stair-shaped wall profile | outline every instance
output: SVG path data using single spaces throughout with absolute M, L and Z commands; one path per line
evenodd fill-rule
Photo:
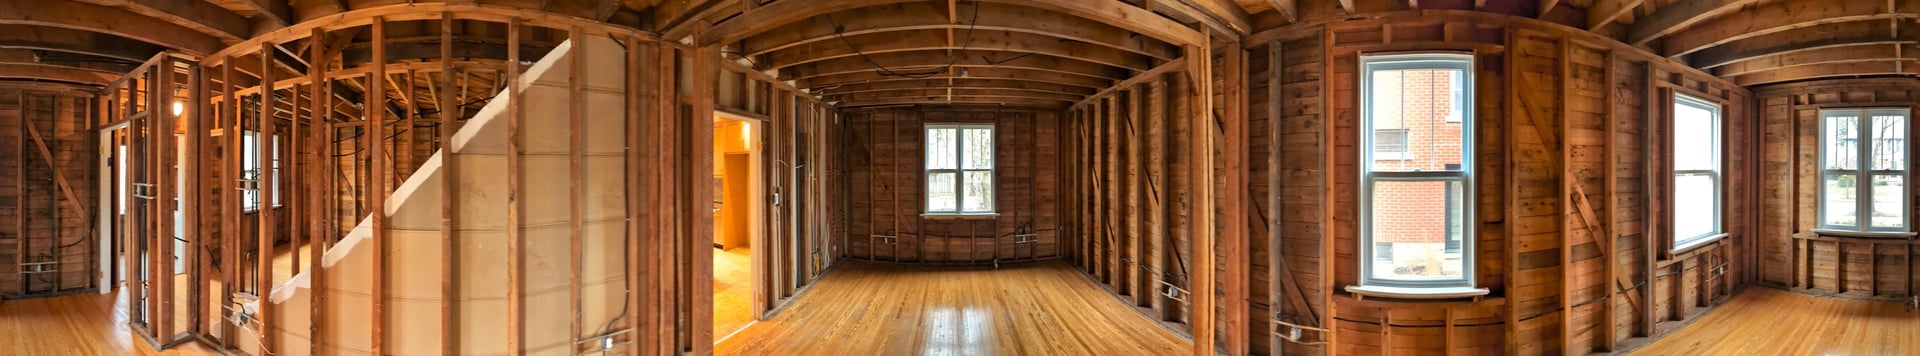
M 525 125 L 521 125 L 521 170 L 508 171 L 508 96 L 503 90 L 458 131 L 449 147 L 436 153 L 386 199 L 386 251 L 373 250 L 371 220 L 364 220 L 326 253 L 319 268 L 310 268 L 273 289 L 266 305 L 248 305 L 247 309 L 271 308 L 271 332 L 281 356 L 366 354 L 372 351 L 375 302 L 382 305 L 385 353 L 400 355 L 458 354 L 505 354 L 508 347 L 508 290 L 524 290 L 525 322 L 524 350 L 533 355 L 573 355 L 570 322 L 578 322 L 582 335 L 604 335 L 622 311 L 626 289 L 625 260 L 626 211 L 625 166 L 625 51 L 620 44 L 601 36 L 588 36 L 581 43 L 565 42 L 530 67 L 520 79 Z M 508 175 L 520 174 L 524 225 L 523 288 L 508 288 Z M 585 55 L 581 72 L 585 131 L 569 132 L 573 57 Z M 583 221 L 579 298 L 575 300 L 568 281 L 572 267 L 570 218 L 576 205 Z M 573 183 L 570 145 L 575 134 L 583 143 L 584 194 L 575 202 L 568 191 Z M 443 255 L 442 201 L 454 202 L 454 252 Z M 374 254 L 386 253 L 384 296 L 374 297 Z M 320 329 L 313 330 L 313 293 L 321 293 Z M 259 350 L 257 336 L 241 335 L 239 351 Z M 443 275 L 455 276 L 453 296 L 443 292 Z M 443 335 L 454 339 L 453 350 L 443 350 Z M 580 316 L 570 319 L 571 303 L 579 303 Z M 595 341 L 578 343 L 582 349 L 600 345 Z M 449 171 L 447 162 L 457 162 L 457 171 Z M 455 192 L 452 199 L 441 199 L 445 191 Z M 323 342 L 312 347 L 315 331 Z M 444 324 L 458 329 L 443 334 Z

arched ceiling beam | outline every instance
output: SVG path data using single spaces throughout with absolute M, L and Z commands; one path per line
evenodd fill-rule
M 873 106 L 907 105 L 922 104 L 941 105 L 952 104 L 956 105 L 977 104 L 1020 107 L 1031 107 L 1051 109 L 1062 109 L 1072 102 L 1042 99 L 1022 98 L 989 98 L 967 97 L 956 97 L 952 98 L 933 99 L 921 98 L 896 98 L 841 102 L 836 106 L 840 108 L 853 108 Z
M 1265 0 L 1276 11 L 1289 23 L 1299 23 L 1297 0 Z
M 1029 0 L 981 0 L 984 2 L 1030 6 L 1098 21 L 1176 45 L 1196 45 L 1208 40 L 1200 32 L 1148 10 L 1117 0 L 1088 0 L 1036 2 Z M 760 6 L 715 25 L 695 40 L 696 45 L 708 45 L 730 43 L 815 16 L 863 7 L 909 2 L 916 0 L 783 0 Z
M 35 53 L 35 50 L 23 49 L 0 49 L 0 63 L 14 63 L 48 65 L 103 72 L 121 75 L 130 72 L 139 66 L 140 62 L 132 62 L 109 58 L 52 52 Z
M 1635 21 L 1628 31 L 1628 44 L 1643 45 L 1652 40 L 1672 33 L 1709 19 L 1709 18 L 1736 10 L 1742 6 L 1756 2 L 1758 0 L 1692 0 L 1677 2 L 1657 9 L 1652 13 Z
M 827 101 L 857 101 L 902 98 L 935 98 L 958 97 L 998 98 L 1020 98 L 1056 100 L 1066 102 L 1073 102 L 1084 98 L 1084 96 L 1065 94 L 1044 93 L 997 89 L 955 89 L 933 87 L 911 90 L 853 93 L 828 95 L 823 98 Z
M 1738 76 L 1733 78 L 1736 84 L 1743 86 L 1751 86 L 1799 80 L 1823 78 L 1892 75 L 1913 75 L 1920 71 L 1913 65 L 1896 61 L 1832 63 L 1784 68 Z
M 927 79 L 989 79 L 1020 80 L 1096 89 L 1111 87 L 1114 81 L 1049 72 L 1018 69 L 996 68 L 970 69 L 964 78 L 958 70 L 935 76 L 920 78 L 881 75 L 872 71 L 817 77 L 801 81 L 801 88 L 824 90 L 831 86 L 896 81 L 919 81 Z
M 251 36 L 251 25 L 248 19 L 234 12 L 203 0 L 75 0 L 101 6 L 118 8 L 136 14 L 166 21 L 173 24 L 192 29 L 228 42 L 236 42 Z M 286 1 L 273 1 L 284 5 Z M 240 0 L 251 4 L 251 0 Z
M 1914 43 L 1915 39 L 1920 39 L 1920 26 L 1900 26 L 1897 33 L 1890 29 L 1887 23 L 1876 22 L 1853 22 L 1830 24 L 1748 38 L 1699 51 L 1687 57 L 1687 63 L 1696 68 L 1709 69 L 1735 62 L 1754 59 L 1772 55 L 1864 44 Z
M 958 21 L 950 21 L 946 8 L 932 3 L 904 3 L 855 9 L 833 14 L 830 22 L 827 16 L 813 17 L 740 41 L 742 53 L 753 56 L 801 45 L 825 41 L 836 41 L 836 23 L 842 36 L 856 36 L 873 33 L 936 29 L 952 29 L 955 37 L 963 36 L 964 30 L 1023 32 L 1097 44 L 1161 59 L 1172 59 L 1180 56 L 1180 49 L 1176 46 L 1132 33 L 1100 22 L 1054 12 L 1035 11 L 1029 8 L 991 4 L 958 7 Z M 975 6 L 978 10 L 977 20 L 974 14 Z
M 1595 30 L 1617 22 L 1647 0 L 1595 0 L 1593 4 L 1587 8 L 1587 30 Z
M 0 63 L 0 79 L 15 79 L 44 80 L 95 85 L 103 85 L 119 79 L 120 75 L 112 73 L 76 68 L 59 66 L 23 63 Z
M 240 14 L 261 16 L 275 25 L 282 27 L 293 24 L 293 14 L 290 4 L 295 1 L 277 0 L 208 0 Z M 324 2 L 341 1 L 345 0 L 302 0 L 305 1 Z M 144 1 L 154 1 L 152 0 L 140 0 Z
M 1713 69 L 1712 72 L 1717 76 L 1728 77 L 1793 67 L 1831 63 L 1869 62 L 1880 61 L 1908 61 L 1910 66 L 1916 60 L 1920 60 L 1920 51 L 1910 50 L 1901 51 L 1898 44 L 1868 44 L 1838 47 L 1815 51 L 1805 51 L 1762 57 L 1733 63 Z
M 14 24 L 56 27 L 105 33 L 168 47 L 192 54 L 203 55 L 220 50 L 224 45 L 218 38 L 159 19 L 135 14 L 119 9 L 69 1 L 0 1 L 0 24 Z
M 960 43 L 949 45 L 945 42 L 946 34 L 940 30 L 907 31 L 848 37 L 843 41 L 820 42 L 773 52 L 764 57 L 768 69 L 779 69 L 797 65 L 840 58 L 853 57 L 863 53 L 869 56 L 886 53 L 954 49 L 1010 52 L 1016 54 L 1026 53 L 1078 59 L 1089 62 L 1135 70 L 1143 70 L 1153 67 L 1152 58 L 1103 46 L 1045 36 L 1003 31 L 976 31 L 970 35 L 958 34 Z M 892 65 L 892 63 L 878 63 L 882 65 Z
M 1092 88 L 1019 80 L 962 78 L 960 79 L 930 79 L 894 81 L 844 85 L 815 92 L 820 95 L 830 95 L 869 92 L 880 92 L 900 90 L 911 90 L 938 87 L 961 89 L 994 89 L 1029 92 L 1077 95 L 1083 97 L 1094 94 L 1097 90 Z
M 143 62 L 165 49 L 159 46 L 139 41 L 111 35 L 74 29 L 23 25 L 0 25 L 0 48 L 30 49 L 84 54 L 118 59 L 136 62 Z
M 911 73 L 943 70 L 950 62 L 953 67 L 974 68 L 1019 68 L 1118 80 L 1129 78 L 1130 70 L 1072 59 L 1040 55 L 985 51 L 960 51 L 950 54 L 941 50 L 898 52 L 867 55 L 871 60 L 886 66 L 890 71 Z M 879 70 L 874 65 L 859 57 L 846 57 L 789 67 L 779 73 L 782 80 L 801 79 L 820 76 Z
M 1785 0 L 1780 2 L 1768 3 L 1734 12 L 1669 35 L 1660 46 L 1662 54 L 1670 57 L 1692 53 L 1707 48 L 1738 40 L 1796 29 L 1843 22 L 1920 17 L 1920 14 L 1896 12 L 1900 9 L 1920 9 L 1920 0 L 1894 0 L 1891 9 L 1888 1 Z

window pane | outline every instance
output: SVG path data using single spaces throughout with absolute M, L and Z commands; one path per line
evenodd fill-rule
M 964 210 L 970 212 L 985 212 L 990 210 L 992 206 L 992 200 L 993 184 L 992 171 L 966 171 L 964 185 Z
M 1677 174 L 1674 181 L 1673 226 L 1673 237 L 1678 240 L 1707 235 L 1717 232 L 1715 224 L 1718 203 L 1715 195 L 1717 188 L 1713 178 L 1705 174 Z
M 965 169 L 992 169 L 993 142 L 992 129 L 966 129 L 964 140 L 965 147 L 964 154 Z
M 927 130 L 926 169 L 955 169 L 957 164 L 955 151 L 958 144 L 956 129 L 950 128 L 931 128 Z
M 1858 227 L 1857 206 L 1857 180 L 1855 175 L 1829 173 L 1823 178 L 1821 195 L 1822 199 L 1820 208 L 1824 216 L 1824 224 L 1830 226 Z
M 1448 242 L 1461 240 L 1463 232 L 1456 227 L 1461 226 L 1464 219 L 1462 204 L 1453 204 L 1464 191 L 1460 181 L 1375 181 L 1371 196 L 1370 235 L 1376 252 L 1370 267 L 1371 278 L 1410 281 L 1451 280 L 1463 278 L 1463 255 L 1458 251 L 1449 251 Z
M 1875 175 L 1870 190 L 1873 197 L 1871 223 L 1873 227 L 1903 227 L 1904 223 L 1905 207 L 1903 196 L 1905 192 L 1904 185 L 1904 177 L 1900 175 Z
M 1840 169 L 1849 170 L 1857 168 L 1858 156 L 1858 116 L 1854 115 L 1855 111 L 1849 111 L 1845 113 L 1825 113 L 1822 140 L 1824 155 L 1825 169 Z
M 1869 136 L 1873 138 L 1872 157 L 1872 170 L 1904 170 L 1906 161 L 1905 138 L 1907 129 L 1905 116 L 1876 115 L 1871 118 L 1869 129 L 1873 130 Z
M 1465 101 L 1464 91 L 1456 88 L 1465 84 L 1461 77 L 1464 72 L 1454 69 L 1419 69 L 1415 70 L 1372 70 L 1368 89 L 1369 101 L 1368 119 L 1375 132 L 1372 171 L 1443 171 L 1450 164 L 1461 164 L 1464 138 L 1461 119 L 1455 116 Z
M 955 187 L 956 174 L 952 172 L 929 172 L 927 180 L 928 184 L 927 191 L 927 210 L 931 212 L 948 212 L 955 211 L 957 206 Z
M 1675 159 L 1673 169 L 1677 171 L 1694 170 L 1717 170 L 1715 156 L 1718 151 L 1718 145 L 1715 139 L 1715 114 L 1710 110 L 1682 102 L 1675 104 L 1673 140 L 1673 151 Z

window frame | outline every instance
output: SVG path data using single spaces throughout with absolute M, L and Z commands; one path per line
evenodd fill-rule
M 1682 237 L 1677 235 L 1677 226 L 1671 221 L 1667 222 L 1667 231 L 1670 242 L 1669 253 L 1677 253 L 1718 240 L 1718 237 L 1725 235 L 1724 217 L 1726 205 L 1724 201 L 1725 183 L 1723 176 L 1726 149 L 1724 139 L 1724 105 L 1717 102 L 1692 96 L 1684 93 L 1674 92 L 1672 96 L 1673 107 L 1669 108 L 1667 124 L 1669 137 L 1667 157 L 1669 164 L 1669 171 L 1667 192 L 1669 197 L 1667 204 L 1669 221 L 1673 219 L 1678 210 L 1674 207 L 1678 192 L 1677 179 L 1683 175 L 1705 175 L 1712 181 L 1713 193 L 1710 201 L 1713 205 L 1713 214 L 1712 228 L 1709 232 L 1694 236 Z M 1696 135 L 1681 135 L 1676 132 L 1677 108 L 1682 105 L 1707 110 L 1711 115 L 1712 158 L 1709 170 L 1682 170 L 1672 167 L 1672 162 L 1678 161 L 1674 143 L 1682 137 L 1697 138 Z
M 272 154 L 272 159 L 260 159 L 255 169 L 262 169 L 257 166 L 265 166 L 270 162 L 272 166 L 271 172 L 275 185 L 267 188 L 272 190 L 273 198 L 272 207 L 277 208 L 285 207 L 278 185 L 282 182 L 281 167 L 281 149 L 280 145 L 282 137 L 278 134 L 270 135 L 269 150 Z M 256 130 L 242 130 L 242 150 L 238 153 L 241 159 L 240 166 L 242 174 L 246 172 L 249 164 L 255 161 L 253 156 L 258 154 L 260 132 Z M 253 180 L 255 188 L 241 188 L 242 192 L 239 198 L 242 213 L 251 213 L 258 212 L 262 206 L 261 202 L 253 202 L 260 199 L 259 175 Z M 247 148 L 244 143 L 251 138 L 254 142 L 254 147 Z M 247 196 L 250 191 L 251 197 Z
M 1357 193 L 1359 206 L 1358 222 L 1359 240 L 1359 287 L 1382 287 L 1412 291 L 1469 288 L 1477 288 L 1474 218 L 1476 201 L 1473 171 L 1476 148 L 1474 137 L 1474 88 L 1476 73 L 1473 69 L 1477 59 L 1470 53 L 1448 52 L 1361 55 L 1359 61 L 1359 117 L 1358 168 L 1361 187 Z M 1460 108 L 1461 142 L 1462 146 L 1460 171 L 1375 172 L 1371 169 L 1374 161 L 1371 83 L 1374 72 L 1380 70 L 1460 70 L 1461 102 L 1466 103 Z M 1377 181 L 1396 182 L 1458 182 L 1461 186 L 1461 277 L 1456 279 L 1418 280 L 1413 281 L 1375 278 L 1373 272 L 1375 241 L 1371 227 L 1373 210 L 1372 195 Z M 1436 118 L 1447 123 L 1455 123 L 1444 118 Z
M 989 216 L 997 214 L 997 192 L 998 188 L 997 161 L 997 148 L 992 144 L 988 145 L 987 169 L 965 169 L 965 150 L 966 146 L 965 131 L 971 129 L 986 129 L 998 144 L 997 128 L 991 123 L 933 123 L 923 125 L 921 132 L 923 142 L 922 147 L 923 172 L 922 179 L 923 216 Z M 932 131 L 938 129 L 955 129 L 954 169 L 933 169 L 927 156 Z M 987 193 L 986 210 L 972 211 L 966 210 L 966 195 L 964 190 L 966 185 L 966 172 L 988 172 L 990 188 Z M 931 176 L 937 173 L 954 173 L 954 210 L 932 210 L 931 205 Z
M 1855 177 L 1856 193 L 1855 200 L 1855 226 L 1829 225 L 1824 186 L 1816 190 L 1816 222 L 1819 230 L 1868 233 L 1890 232 L 1903 233 L 1912 231 L 1912 215 L 1911 210 L 1902 213 L 1901 225 L 1896 227 L 1876 227 L 1871 222 L 1873 189 L 1871 183 L 1873 176 L 1896 175 L 1902 177 L 1901 207 L 1908 207 L 1912 204 L 1910 175 L 1912 154 L 1909 142 L 1903 142 L 1902 168 L 1898 170 L 1875 170 L 1870 167 L 1874 158 L 1872 151 L 1876 139 L 1868 128 L 1872 127 L 1875 114 L 1896 114 L 1906 121 L 1908 129 L 1903 140 L 1911 140 L 1912 122 L 1911 109 L 1902 107 L 1850 107 L 1846 108 L 1823 108 L 1818 111 L 1820 137 L 1818 144 L 1820 184 L 1825 185 L 1825 176 L 1833 174 Z M 1829 113 L 1853 112 L 1856 116 L 1857 144 L 1854 169 L 1830 169 L 1827 135 Z

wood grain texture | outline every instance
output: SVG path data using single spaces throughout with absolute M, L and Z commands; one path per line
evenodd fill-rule
M 778 316 L 756 324 L 716 347 L 716 354 L 729 355 L 787 354 L 795 355 L 1012 354 L 1051 355 L 1171 355 L 1186 353 L 1191 344 L 1130 309 L 1063 261 L 1004 265 L 998 270 L 985 267 L 931 267 L 852 262 L 839 267 Z
M 1713 313 L 1629 354 L 1635 355 L 1728 354 L 1912 354 L 1920 351 L 1920 313 L 1907 310 L 1899 304 L 1813 296 L 1766 288 L 1750 288 L 1732 298 Z

